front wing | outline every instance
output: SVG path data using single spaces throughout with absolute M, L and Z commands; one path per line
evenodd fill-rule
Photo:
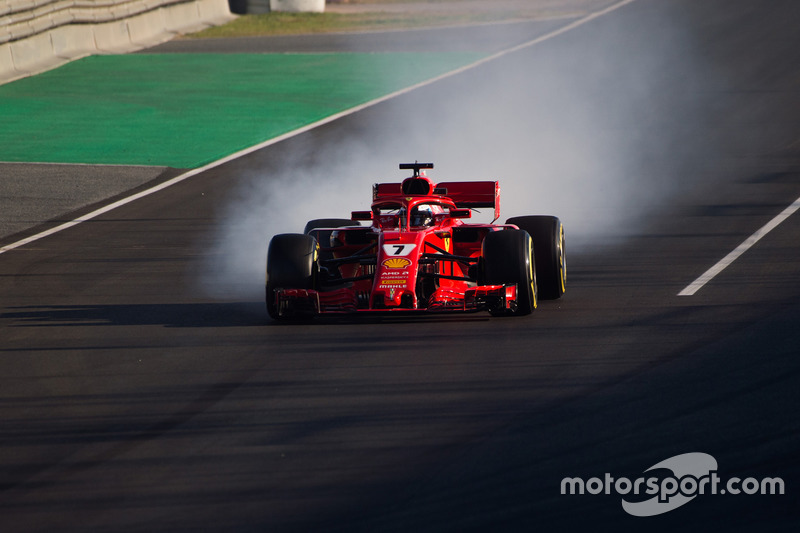
M 276 289 L 274 295 L 279 316 L 284 317 L 317 315 L 323 314 L 416 312 L 468 312 L 487 311 L 500 312 L 505 310 L 513 312 L 517 307 L 517 285 L 487 285 L 467 288 L 463 290 L 452 288 L 439 288 L 433 293 L 424 307 L 412 308 L 405 307 L 369 308 L 358 292 L 350 288 L 345 288 L 329 291 L 320 291 L 308 289 Z

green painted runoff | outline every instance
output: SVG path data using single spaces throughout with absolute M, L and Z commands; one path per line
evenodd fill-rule
M 240 150 L 475 61 L 483 56 L 472 53 L 403 53 L 349 54 L 142 54 L 88 57 L 39 75 L 0 86 L 0 161 L 145 165 L 196 168 Z

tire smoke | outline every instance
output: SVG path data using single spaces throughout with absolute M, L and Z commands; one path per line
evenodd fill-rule
M 640 230 L 642 217 L 686 184 L 687 171 L 700 163 L 699 155 L 715 141 L 697 134 L 708 115 L 703 61 L 691 54 L 692 38 L 679 14 L 665 20 L 663 11 L 640 10 L 635 3 L 572 31 L 370 108 L 306 135 L 272 147 L 268 168 L 255 166 L 244 171 L 220 224 L 216 248 L 201 278 L 204 290 L 215 297 L 262 298 L 267 242 L 276 233 L 301 232 L 307 220 L 328 217 L 347 218 L 352 210 L 368 209 L 373 182 L 401 180 L 407 174 L 396 169 L 399 162 L 433 161 L 436 167 L 427 174 L 435 181 L 498 179 L 501 186 L 501 219 L 528 214 L 558 215 L 565 225 L 570 253 L 619 241 Z M 659 17 L 659 34 L 638 35 L 637 17 Z M 490 222 L 490 215 L 477 213 L 473 221 Z

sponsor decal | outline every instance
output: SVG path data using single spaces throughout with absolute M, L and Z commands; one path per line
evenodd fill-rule
M 382 289 L 397 288 L 405 288 L 407 285 L 406 280 L 381 280 L 378 288 Z
M 731 477 L 725 481 L 717 475 L 717 460 L 712 456 L 698 451 L 674 456 L 664 460 L 648 468 L 644 472 L 656 471 L 649 475 L 630 479 L 625 477 L 615 478 L 607 472 L 603 477 L 592 477 L 586 480 L 580 477 L 564 477 L 561 482 L 561 495 L 608 494 L 614 493 L 621 496 L 622 509 L 632 516 L 645 517 L 660 515 L 678 508 L 693 500 L 699 495 L 756 495 L 784 495 L 785 485 L 783 479 L 778 477 L 766 477 L 762 479 Z
M 401 257 L 394 257 L 384 260 L 381 264 L 385 267 L 391 269 L 403 269 L 409 266 L 412 262 L 408 259 Z

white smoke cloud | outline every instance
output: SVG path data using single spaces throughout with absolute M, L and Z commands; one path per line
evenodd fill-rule
M 566 226 L 569 253 L 579 253 L 585 245 L 613 242 L 635 230 L 640 217 L 681 185 L 680 175 L 698 152 L 683 145 L 703 107 L 696 84 L 700 70 L 686 54 L 687 40 L 678 21 L 663 20 L 661 34 L 631 40 L 621 25 L 586 27 L 413 92 L 359 113 L 368 126 L 358 129 L 345 129 L 347 135 L 315 146 L 295 141 L 291 153 L 282 153 L 283 164 L 268 176 L 256 168 L 246 175 L 228 205 L 217 238 L 218 244 L 202 275 L 204 290 L 215 297 L 262 298 L 267 241 L 274 233 L 301 232 L 309 218 L 348 217 L 351 211 L 369 208 L 372 182 L 399 181 L 406 175 L 397 169 L 398 162 L 433 161 L 437 167 L 428 173 L 434 181 L 498 179 L 501 185 L 501 223 L 508 217 L 529 214 L 557 214 Z

